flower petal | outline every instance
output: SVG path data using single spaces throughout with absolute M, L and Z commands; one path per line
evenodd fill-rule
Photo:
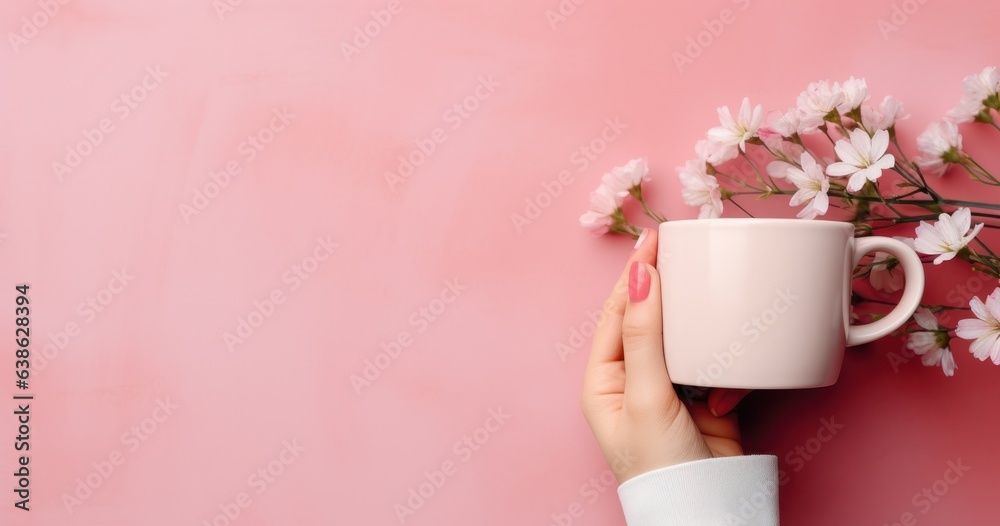
M 865 172 L 862 170 L 854 173 L 850 178 L 846 187 L 848 191 L 857 191 L 861 189 L 865 184 L 866 180 Z
M 957 226 L 952 217 L 947 214 L 941 214 L 935 227 L 939 232 L 945 244 L 950 245 L 958 243 L 960 240 L 964 231 L 959 231 Z
M 843 177 L 854 173 L 858 171 L 859 167 L 856 165 L 851 164 L 847 162 L 836 162 L 829 165 L 826 170 L 826 173 L 831 176 L 838 177 Z
M 796 216 L 797 218 L 805 220 L 814 220 L 817 214 L 812 202 L 811 202 L 799 211 Z
M 991 355 L 993 348 L 1000 341 L 996 332 L 991 331 L 977 338 L 970 346 L 970 352 L 979 360 L 984 361 Z
M 780 179 L 785 178 L 788 170 L 795 168 L 793 165 L 784 161 L 773 161 L 768 164 L 766 168 L 767 173 L 772 177 Z
M 973 297 L 969 303 L 971 310 L 976 317 L 981 320 L 992 325 L 998 325 L 997 319 L 986 306 L 984 302 L 977 297 Z M 989 301 L 989 297 L 987 297 L 987 301 Z
M 751 118 L 748 123 L 747 129 L 753 131 L 758 129 L 762 122 L 764 117 L 764 111 L 763 106 L 758 104 L 758 105 L 754 107 L 753 112 Z
M 994 326 L 982 320 L 970 318 L 961 320 L 958 323 L 956 331 L 956 336 L 963 339 L 972 340 L 980 337 L 994 328 Z
M 943 350 L 939 348 L 935 348 L 927 353 L 923 355 L 921 361 L 924 366 L 936 366 L 940 364 L 942 358 Z
M 954 358 L 953 354 L 950 349 L 946 348 L 943 350 L 941 362 L 942 368 L 945 375 L 949 377 L 954 376 L 955 371 L 957 368 Z
M 895 165 L 895 157 L 891 154 L 885 154 L 871 165 L 883 169 L 892 169 Z
M 871 140 L 871 159 L 877 159 L 883 156 L 887 150 L 889 142 L 889 133 L 883 129 L 875 133 Z
M 787 179 L 797 187 L 800 189 L 808 184 L 810 180 L 807 174 L 798 168 L 792 167 L 787 170 L 786 175 Z
M 812 171 L 817 164 L 816 160 L 807 152 L 803 152 L 800 158 L 800 163 L 802 167 L 803 171 L 808 172 Z
M 736 128 L 736 124 L 734 119 L 728 106 L 717 107 L 717 113 L 722 127 L 731 130 Z
M 956 228 L 960 234 L 965 234 L 969 229 L 971 225 L 971 210 L 968 208 L 960 208 L 951 215 Z
M 843 162 L 859 167 L 864 164 L 862 154 L 849 142 L 845 140 L 838 140 L 835 145 L 835 151 L 837 155 Z
M 919 331 L 910 334 L 905 347 L 918 355 L 922 355 L 935 347 L 936 343 L 936 338 L 934 333 Z
M 973 228 L 972 232 L 962 238 L 961 243 L 963 247 L 969 243 L 981 231 L 985 224 L 980 223 Z
M 816 194 L 813 200 L 813 206 L 819 215 L 824 215 L 828 211 L 829 203 L 829 199 L 828 195 L 824 192 L 820 192 Z
M 748 123 L 751 119 L 751 113 L 749 97 L 744 97 L 741 103 L 738 115 L 738 124 L 744 124 Z
M 721 126 L 711 128 L 707 133 L 707 136 L 710 141 L 724 146 L 734 145 L 739 142 L 740 138 L 732 129 Z
M 933 313 L 928 309 L 924 308 L 920 308 L 914 313 L 913 318 L 919 326 L 929 331 L 934 331 L 938 330 L 938 324 L 937 319 Z
M 925 254 L 938 254 L 943 251 L 942 246 L 946 245 L 946 241 L 942 238 L 940 233 L 936 227 L 922 220 L 915 230 L 917 236 L 914 242 L 914 249 L 918 252 Z
M 860 156 L 869 158 L 869 159 L 873 158 L 872 154 L 872 140 L 868 133 L 858 128 L 851 132 L 850 137 L 851 144 Z
M 875 181 L 882 176 L 882 169 L 876 166 L 872 165 L 860 171 L 859 173 L 863 173 L 865 178 L 871 181 Z
M 980 317 L 985 321 L 993 323 L 997 326 L 1000 326 L 1000 303 L 1000 299 L 995 295 L 996 291 L 986 298 L 984 306 L 986 311 L 991 319 Z
M 956 252 L 945 252 L 936 257 L 932 264 L 939 265 L 944 262 L 948 261 L 952 259 L 956 256 Z

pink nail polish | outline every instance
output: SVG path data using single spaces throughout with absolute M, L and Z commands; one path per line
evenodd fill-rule
M 638 249 L 646 238 L 648 234 L 649 230 L 648 228 L 644 228 L 637 240 L 633 248 Z
M 732 390 L 726 390 L 711 408 L 711 411 L 714 416 L 723 416 L 732 411 L 749 391 L 736 389 Z
M 629 276 L 629 297 L 631 302 L 635 303 L 643 301 L 648 296 L 650 284 L 650 276 L 647 267 L 642 263 L 638 261 L 634 261 L 630 267 Z

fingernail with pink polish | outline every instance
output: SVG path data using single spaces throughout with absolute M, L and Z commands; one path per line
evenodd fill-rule
M 640 235 L 639 236 L 633 248 L 638 249 L 646 238 L 648 234 L 649 230 L 648 228 L 644 228 Z
M 648 296 L 650 284 L 650 276 L 646 265 L 638 261 L 634 261 L 630 267 L 629 276 L 629 297 L 631 302 L 635 303 L 643 301 Z
M 727 390 L 716 402 L 714 406 L 709 408 L 714 416 L 724 416 L 733 410 L 747 393 L 749 391 L 743 390 Z

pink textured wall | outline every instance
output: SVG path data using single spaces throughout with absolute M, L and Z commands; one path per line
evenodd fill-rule
M 632 243 L 624 239 L 593 239 L 575 224 L 603 170 L 646 154 L 657 178 L 648 189 L 652 203 L 673 218 L 693 216 L 680 202 L 673 170 L 713 121 L 715 106 L 749 96 L 771 108 L 785 109 L 808 81 L 865 75 L 874 94 L 899 96 L 914 116 L 899 131 L 905 143 L 959 100 L 961 77 L 996 63 L 998 3 L 884 0 L 829 2 L 730 1 L 684 2 L 386 0 L 342 2 L 310 0 L 10 0 L 0 5 L 0 26 L 8 41 L 0 53 L 2 303 L 13 309 L 15 283 L 29 282 L 36 367 L 31 380 L 31 513 L 15 510 L 11 491 L 1 492 L 0 523 L 17 525 L 394 524 L 412 489 L 429 495 L 404 521 L 412 525 L 549 524 L 572 508 L 577 525 L 623 524 L 613 485 L 578 407 L 589 312 L 599 306 Z M 839 385 L 824 390 L 754 394 L 741 409 L 748 450 L 778 454 L 789 481 L 781 489 L 783 525 L 893 524 L 908 512 L 923 524 L 992 524 L 999 462 L 995 443 L 1000 372 L 956 346 L 958 373 L 952 380 L 912 359 L 895 371 L 886 356 L 902 344 L 888 340 L 850 353 Z M 0 368 L 0 472 L 14 473 L 13 350 L 8 342 Z M 927 507 L 911 499 L 959 460 L 972 469 Z M 823 418 L 842 426 L 828 443 L 815 440 Z M 968 277 L 943 274 L 942 294 Z M 698 55 L 679 68 L 674 53 Z M 414 158 L 419 166 L 400 169 L 400 156 Z M 528 224 L 514 225 L 512 214 L 529 215 Z

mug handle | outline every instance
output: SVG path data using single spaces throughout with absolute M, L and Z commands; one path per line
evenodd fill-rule
M 902 296 L 896 307 L 884 317 L 869 324 L 849 326 L 846 345 L 853 346 L 870 342 L 886 335 L 904 324 L 912 315 L 919 306 L 924 288 L 924 276 L 922 263 L 918 255 L 907 245 L 897 240 L 879 236 L 873 236 L 854 239 L 855 250 L 852 271 L 865 254 L 878 250 L 891 254 L 898 260 L 904 272 L 905 284 Z

